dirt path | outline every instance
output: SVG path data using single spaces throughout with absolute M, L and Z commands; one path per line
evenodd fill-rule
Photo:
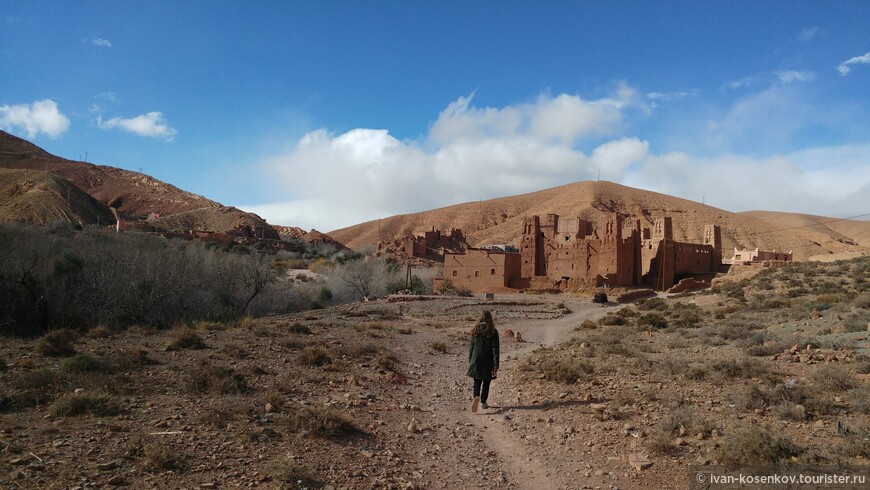
M 431 368 L 432 391 L 421 393 L 420 405 L 433 407 L 433 420 L 455 421 L 454 425 L 467 430 L 468 434 L 461 444 L 452 446 L 456 456 L 452 464 L 461 467 L 471 467 L 480 473 L 482 466 L 495 481 L 493 486 L 511 486 L 524 489 L 578 488 L 587 485 L 599 486 L 604 483 L 594 480 L 580 484 L 571 474 L 570 461 L 542 459 L 528 442 L 541 435 L 528 435 L 524 430 L 517 430 L 515 422 L 520 417 L 546 417 L 547 404 L 556 401 L 529 400 L 522 386 L 517 384 L 519 367 L 526 355 L 541 346 L 552 346 L 569 338 L 572 330 L 584 320 L 597 318 L 604 315 L 605 309 L 588 301 L 559 298 L 556 302 L 563 302 L 573 312 L 560 318 L 548 320 L 532 320 L 497 322 L 497 327 L 503 333 L 507 328 L 522 332 L 525 342 L 517 343 L 502 334 L 501 364 L 502 372 L 499 380 L 493 382 L 489 409 L 470 412 L 471 380 L 465 377 L 465 352 L 456 352 L 449 356 L 437 357 Z M 466 488 L 471 487 L 468 476 L 451 465 L 445 465 L 435 482 L 462 483 Z M 488 463 L 480 464 L 473 461 L 476 452 Z M 557 403 L 564 404 L 580 401 L 565 398 Z M 466 327 L 460 326 L 450 333 L 461 334 Z M 451 393 L 448 400 L 440 400 L 442 393 Z

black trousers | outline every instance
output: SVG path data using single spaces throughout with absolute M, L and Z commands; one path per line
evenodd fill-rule
M 488 398 L 489 391 L 491 380 L 483 380 L 474 378 L 473 395 L 475 397 L 480 397 L 481 402 L 486 403 Z

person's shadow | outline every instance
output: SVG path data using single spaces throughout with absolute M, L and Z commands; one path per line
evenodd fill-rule
M 558 408 L 573 406 L 580 406 L 589 405 L 593 403 L 600 403 L 606 400 L 592 400 L 588 401 L 578 400 L 562 400 L 558 401 L 548 401 L 538 404 L 516 405 L 508 405 L 498 406 L 490 405 L 483 414 L 488 415 L 497 415 L 505 413 L 510 410 L 529 410 L 546 411 Z

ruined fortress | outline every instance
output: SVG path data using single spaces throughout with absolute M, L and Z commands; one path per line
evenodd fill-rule
M 445 253 L 444 278 L 455 286 L 477 291 L 498 287 L 573 290 L 601 287 L 651 287 L 658 290 L 668 289 L 683 278 L 710 279 L 722 269 L 722 243 L 720 226 L 706 225 L 702 244 L 674 241 L 671 217 L 655 219 L 653 229 L 641 229 L 640 220 L 628 220 L 616 213 L 601 225 L 579 218 L 563 218 L 551 213 L 542 220 L 538 215 L 524 218 L 519 254 L 481 249 L 469 249 L 462 253 Z

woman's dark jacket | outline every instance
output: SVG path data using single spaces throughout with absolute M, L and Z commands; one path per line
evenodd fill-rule
M 492 371 L 499 368 L 499 335 L 496 329 L 490 338 L 485 335 L 486 324 L 482 322 L 478 326 L 477 333 L 470 339 L 468 358 L 469 365 L 467 373 L 467 376 L 477 379 L 488 380 L 492 380 Z

